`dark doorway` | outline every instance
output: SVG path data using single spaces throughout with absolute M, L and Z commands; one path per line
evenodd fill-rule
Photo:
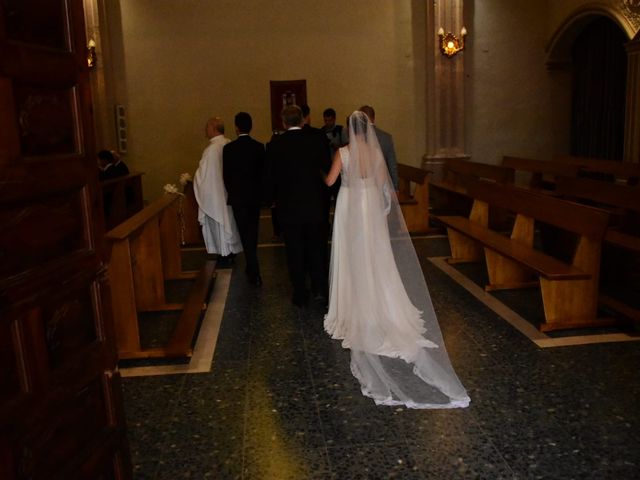
M 589 24 L 576 39 L 572 53 L 574 74 L 573 87 L 571 142 L 571 154 L 575 156 L 607 159 L 621 161 L 623 157 L 627 63 L 627 58 L 624 46 L 627 40 L 623 31 L 610 19 L 602 17 Z
M 274 134 L 278 133 L 283 130 L 282 121 L 280 115 L 283 108 L 288 105 L 294 104 L 300 106 L 307 103 L 306 86 L 306 80 L 292 80 L 290 81 L 270 81 L 271 114 L 272 122 L 272 130 Z

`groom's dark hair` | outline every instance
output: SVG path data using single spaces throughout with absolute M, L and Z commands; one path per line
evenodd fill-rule
M 360 107 L 359 111 L 364 112 L 367 116 L 372 124 L 375 122 L 375 111 L 372 106 L 367 105 L 363 105 L 365 106 Z
M 287 128 L 301 126 L 303 119 L 303 114 L 301 108 L 296 105 L 291 105 L 284 108 L 281 113 L 282 120 Z
M 250 133 L 252 126 L 252 119 L 249 113 L 244 112 L 240 112 L 235 115 L 235 120 L 234 118 L 235 125 L 240 133 Z

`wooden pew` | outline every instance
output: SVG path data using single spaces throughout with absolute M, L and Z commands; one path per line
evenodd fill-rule
M 609 210 L 611 214 L 610 230 L 614 229 L 634 235 L 640 236 L 640 187 L 605 182 L 584 178 L 573 178 L 559 177 L 557 183 L 557 194 L 561 195 L 566 198 L 589 202 L 594 205 Z
M 183 240 L 186 245 L 204 245 L 204 240 L 202 234 L 202 229 L 200 224 L 198 221 L 198 205 L 196 200 L 192 181 L 188 181 L 185 185 L 183 190 L 184 198 L 182 212 L 182 219 L 184 228 L 183 233 Z
M 467 182 L 467 192 L 475 200 L 469 217 L 457 216 L 432 216 L 446 226 L 451 248 L 451 263 L 485 260 L 489 281 L 486 290 L 522 288 L 540 283 L 546 321 L 540 327 L 541 331 L 608 325 L 613 321 L 598 320 L 597 315 L 597 299 L 601 246 L 608 220 L 608 213 L 602 210 L 569 202 L 525 189 L 483 181 Z M 570 262 L 564 262 L 535 248 L 534 241 L 536 222 L 543 222 L 571 232 L 577 237 L 577 245 Z M 490 209 L 495 207 L 512 211 L 517 216 L 509 237 L 490 228 L 488 220 Z
M 455 159 L 449 159 L 444 163 L 442 181 L 437 181 L 429 178 L 431 214 L 448 215 L 469 215 L 473 201 L 467 191 L 467 184 L 481 179 L 500 184 L 513 184 L 515 176 L 514 169 L 507 167 Z M 497 228 L 501 228 L 509 221 L 504 212 L 494 208 L 491 213 L 490 224 Z
M 192 352 L 192 341 L 214 274 L 215 262 L 210 261 L 198 272 L 183 272 L 181 266 L 180 238 L 178 212 L 181 195 L 166 194 L 109 232 L 106 236 L 111 243 L 111 257 L 109 265 L 109 274 L 118 353 L 119 359 L 179 356 L 190 356 Z M 138 314 L 144 312 L 173 311 L 182 310 L 181 316 L 168 344 L 157 348 L 141 348 Z M 168 303 L 165 294 L 165 281 L 171 279 L 189 279 L 196 279 L 184 304 Z
M 528 174 L 529 178 L 524 184 L 530 188 L 542 190 L 552 190 L 555 182 L 555 178 L 560 176 L 569 177 L 573 177 L 577 176 L 580 169 L 579 165 L 573 165 L 559 162 L 547 161 L 511 156 L 503 156 L 501 165 L 507 167 L 512 168 L 516 174 L 516 183 L 520 183 L 517 179 L 519 171 Z
M 409 233 L 426 233 L 429 229 L 429 191 L 427 178 L 428 172 L 422 169 L 403 164 L 398 164 L 399 189 L 398 199 Z
M 640 163 L 623 162 L 611 160 L 581 157 L 566 155 L 555 155 L 554 161 L 567 164 L 579 166 L 581 175 L 588 176 L 598 176 L 610 177 L 611 180 L 629 185 L 638 185 L 640 178 Z
M 627 252 L 623 256 L 618 258 L 628 268 L 635 268 L 634 259 L 636 263 L 640 253 L 640 187 L 617 184 L 582 178 L 558 178 L 557 193 L 568 199 L 582 202 L 586 201 L 610 211 L 610 223 L 604 238 L 606 244 L 610 245 L 622 252 Z M 599 297 L 600 303 L 622 314 L 636 322 L 640 322 L 640 309 L 634 308 L 601 292 Z M 620 264 L 615 267 L 618 282 L 623 272 L 618 271 Z
M 141 178 L 144 173 L 138 172 L 133 172 L 128 175 L 100 182 L 102 192 L 105 221 L 105 230 L 110 230 L 143 208 L 143 199 Z

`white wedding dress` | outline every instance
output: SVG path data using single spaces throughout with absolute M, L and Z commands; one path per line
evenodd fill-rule
M 350 145 L 339 150 L 342 163 L 341 184 L 335 211 L 331 253 L 329 307 L 324 324 L 325 329 L 333 338 L 341 340 L 343 347 L 351 349 L 351 371 L 360 382 L 363 394 L 373 398 L 377 404 L 402 405 L 413 408 L 444 408 L 467 407 L 469 398 L 450 364 L 419 262 L 402 216 L 392 184 L 373 129 L 362 112 L 355 112 L 350 119 Z

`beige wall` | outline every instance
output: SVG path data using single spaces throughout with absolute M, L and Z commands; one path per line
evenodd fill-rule
M 465 127 L 467 152 L 475 162 L 498 163 L 503 155 L 514 155 L 545 160 L 557 153 L 568 153 L 570 137 L 571 78 L 569 69 L 549 69 L 546 64 L 551 41 L 555 34 L 579 15 L 589 12 L 610 17 L 631 37 L 640 25 L 640 18 L 630 16 L 622 7 L 622 2 L 615 0 L 596 1 L 586 0 L 542 0 L 529 2 L 519 1 L 515 9 L 513 0 L 487 0 L 464 3 L 468 11 L 469 46 L 465 51 L 465 100 L 467 112 Z
M 269 80 L 307 79 L 308 100 L 312 110 L 312 125 L 321 126 L 321 111 L 330 105 L 338 111 L 338 121 L 365 102 L 376 106 L 378 126 L 393 133 L 399 161 L 418 166 L 426 149 L 426 29 L 426 0 L 297 0 L 243 0 L 95 0 L 105 6 L 109 27 L 102 29 L 118 36 L 109 41 L 117 53 L 108 66 L 112 80 L 110 99 L 128 106 L 129 153 L 126 159 L 133 169 L 145 171 L 144 190 L 147 201 L 158 196 L 164 183 L 177 183 L 180 172 L 194 172 L 206 141 L 203 135 L 204 122 L 210 115 L 220 115 L 227 121 L 227 136 L 233 138 L 233 114 L 244 109 L 254 116 L 254 136 L 264 142 L 270 138 Z M 544 0 L 514 3 L 510 0 L 465 1 L 465 24 L 469 31 L 465 56 L 465 151 L 476 161 L 495 163 L 506 154 L 546 159 L 569 148 L 570 76 L 567 71 L 548 69 L 546 64 L 551 38 L 572 16 L 588 7 L 597 11 L 611 11 L 625 29 L 640 23 L 639 18 L 626 19 L 616 1 Z
M 313 1 L 255 0 L 240 2 L 225 0 L 120 0 L 124 59 L 120 67 L 128 98 L 129 146 L 128 162 L 134 169 L 146 172 L 144 183 L 145 199 L 156 198 L 165 183 L 176 183 L 181 172 L 194 172 L 206 142 L 203 136 L 204 123 L 209 116 L 221 115 L 227 123 L 227 136 L 234 138 L 233 115 L 243 109 L 254 116 L 254 136 L 264 142 L 270 138 L 269 80 L 306 79 L 308 100 L 312 110 L 312 125 L 321 126 L 323 109 L 329 106 L 336 108 L 340 121 L 365 102 L 376 107 L 378 126 L 394 134 L 399 162 L 418 165 L 425 149 L 424 2 L 408 0 L 337 0 Z
M 474 2 L 472 25 L 468 25 L 470 42 L 466 51 L 465 71 L 467 75 L 466 88 L 466 127 L 467 137 L 465 143 L 472 160 L 487 163 L 498 163 L 503 155 L 525 156 L 531 158 L 547 159 L 555 148 L 550 126 L 554 115 L 554 105 L 551 99 L 551 78 L 545 66 L 545 46 L 548 38 L 546 1 L 518 2 L 518 8 L 512 8 L 513 0 L 494 0 Z

